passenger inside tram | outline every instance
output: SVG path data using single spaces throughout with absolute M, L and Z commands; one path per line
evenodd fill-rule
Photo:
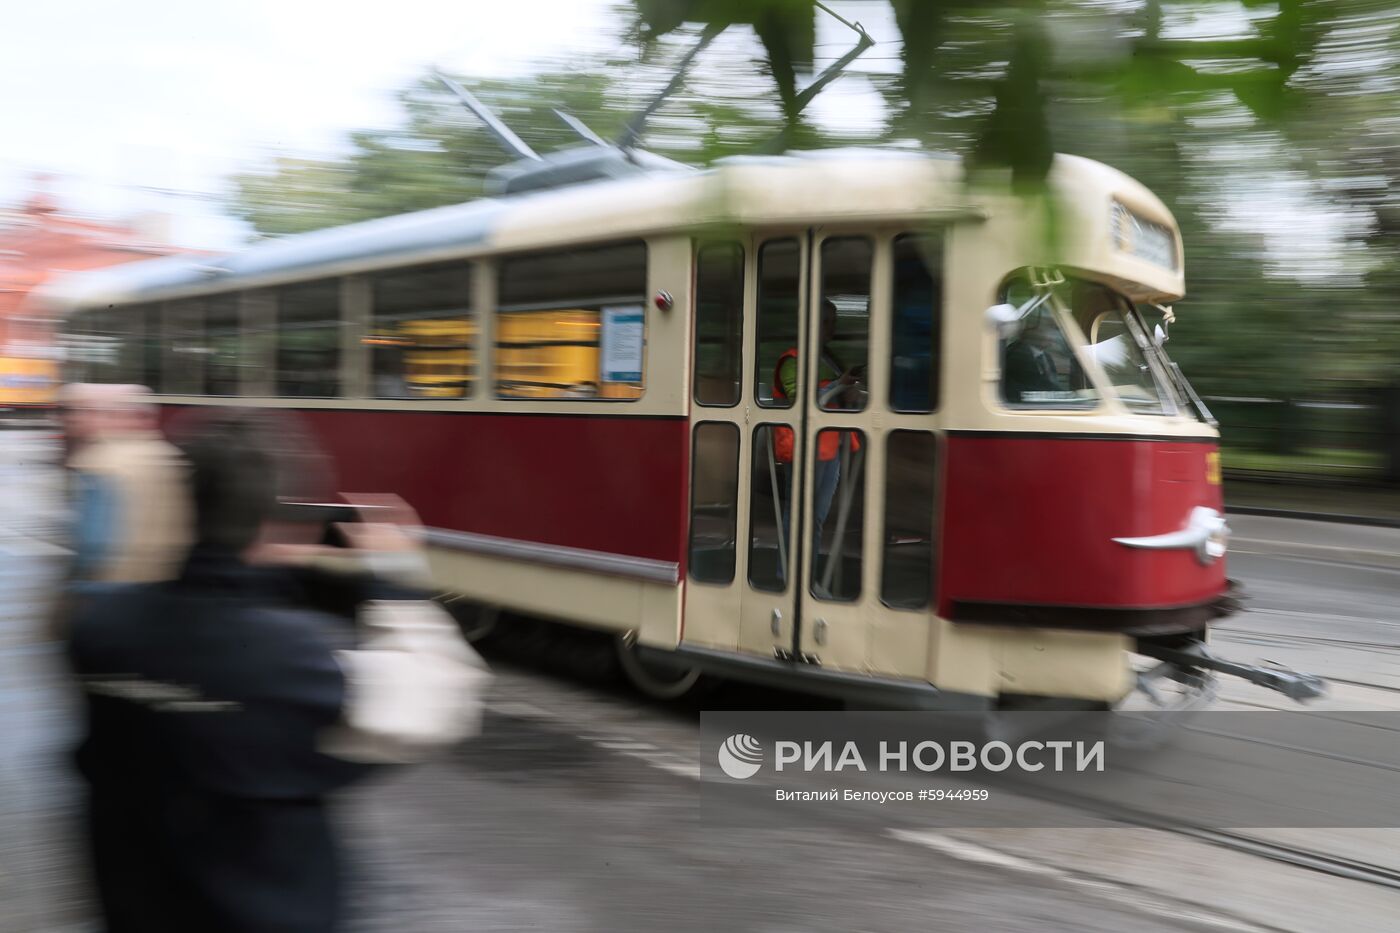
M 874 248 L 870 237 L 831 237 L 822 243 L 822 296 L 815 343 L 819 354 L 817 384 L 812 391 L 817 408 L 830 412 L 859 412 L 869 405 L 866 377 L 870 327 L 870 282 Z M 819 431 L 810 450 L 812 522 L 805 535 L 810 545 L 812 593 L 820 598 L 847 600 L 859 597 L 864 480 L 863 432 L 853 427 Z M 788 424 L 768 424 L 756 428 L 752 468 L 749 580 L 757 589 L 781 592 L 786 588 L 792 550 L 795 432 Z M 765 244 L 759 255 L 758 347 L 756 396 L 761 407 L 788 408 L 797 401 L 802 361 L 798 340 L 800 256 L 795 242 L 778 241 Z
M 831 410 L 859 410 L 864 407 L 865 366 L 846 367 L 832 350 L 832 343 L 836 335 L 836 304 L 828 297 L 822 304 L 822 322 L 817 336 L 820 355 L 818 377 L 818 401 L 820 408 Z M 841 445 L 848 444 L 848 452 L 860 451 L 861 441 L 852 431 L 823 431 L 819 438 L 815 464 L 812 469 L 812 545 L 819 549 L 827 514 L 832 510 L 832 501 L 841 478 Z M 798 350 L 794 345 L 780 356 L 773 377 L 773 398 L 793 398 L 797 394 Z M 792 464 L 792 430 L 778 429 L 774 441 L 774 451 L 780 464 Z M 788 511 L 791 507 L 791 478 L 783 495 L 783 526 L 788 528 Z

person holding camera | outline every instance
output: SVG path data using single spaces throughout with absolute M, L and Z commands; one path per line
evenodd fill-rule
M 370 774 L 376 765 L 416 761 L 478 730 L 486 671 L 449 618 L 412 584 L 423 557 L 401 522 L 414 521 L 405 504 L 388 496 L 370 502 L 378 520 L 338 526 L 349 547 L 289 542 L 277 499 L 277 457 L 262 445 L 256 419 L 236 415 L 216 417 L 181 447 L 189 464 L 196 541 L 180 575 L 170 582 L 111 586 L 91 592 L 72 618 L 68 654 L 86 699 L 87 729 L 76 758 L 89 788 L 87 829 L 99 900 L 108 932 L 330 933 L 342 927 L 342 882 L 327 800 L 333 792 Z

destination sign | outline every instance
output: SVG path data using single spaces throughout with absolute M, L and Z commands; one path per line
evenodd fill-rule
M 1174 270 L 1178 269 L 1178 260 L 1175 235 L 1171 227 L 1145 219 L 1120 203 L 1115 201 L 1112 206 L 1110 234 L 1116 249 L 1167 269 Z

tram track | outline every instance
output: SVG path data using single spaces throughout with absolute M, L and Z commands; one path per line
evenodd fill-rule
M 1393 651 L 1400 650 L 1400 644 L 1393 643 L 1364 641 L 1328 636 L 1320 636 L 1241 629 L 1216 627 L 1213 632 L 1218 635 L 1237 635 L 1254 637 L 1263 639 L 1297 641 L 1313 644 L 1325 644 L 1358 649 Z
M 1223 642 L 1230 641 L 1241 645 L 1264 646 L 1271 642 L 1281 647 L 1288 642 L 1301 646 L 1316 645 L 1370 652 L 1400 652 L 1400 644 L 1317 635 L 1308 635 L 1293 633 L 1270 632 L 1248 629 L 1216 627 L 1213 632 Z M 1331 674 L 1324 671 L 1315 671 L 1328 682 L 1393 694 L 1400 693 L 1400 684 L 1388 684 Z M 1377 622 L 1376 624 L 1393 625 L 1398 623 Z M 1234 640 L 1228 636 L 1241 636 Z
M 1391 693 L 1400 693 L 1400 686 L 1374 683 L 1374 682 L 1356 680 L 1343 677 L 1322 675 L 1326 681 L 1336 683 Z
M 1177 834 L 1194 838 L 1218 848 L 1228 849 L 1338 877 L 1400 891 L 1400 869 L 1361 861 L 1232 832 L 1205 828 L 1179 828 L 1173 831 Z
M 1323 851 L 1265 839 L 1235 831 L 1166 820 L 1145 811 L 1063 791 L 1052 792 L 1011 782 L 1015 792 L 1046 802 L 1064 806 L 1126 825 L 1149 829 L 1195 840 L 1210 846 L 1300 868 L 1330 876 L 1359 882 L 1400 892 L 1400 868 L 1351 858 Z

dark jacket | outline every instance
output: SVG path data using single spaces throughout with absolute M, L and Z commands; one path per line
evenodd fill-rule
M 1053 361 L 1047 352 L 1032 345 L 1027 339 L 1020 339 L 1010 344 L 1006 349 L 1003 361 L 1003 398 L 1013 404 L 1031 400 L 1023 398 L 1028 393 L 1063 390 L 1069 388 L 1062 381 L 1055 369 Z
M 281 571 L 246 567 L 233 558 L 196 553 L 178 581 L 114 586 L 86 600 L 71 623 L 70 658 L 87 698 L 88 732 L 78 751 L 79 769 L 90 785 L 90 839 L 99 893 L 109 932 L 318 933 L 339 929 L 339 874 L 325 804 L 326 794 L 366 774 L 367 768 L 318 753 L 318 736 L 340 716 L 346 685 L 332 653 L 351 644 L 350 618 L 358 599 L 380 595 Z

